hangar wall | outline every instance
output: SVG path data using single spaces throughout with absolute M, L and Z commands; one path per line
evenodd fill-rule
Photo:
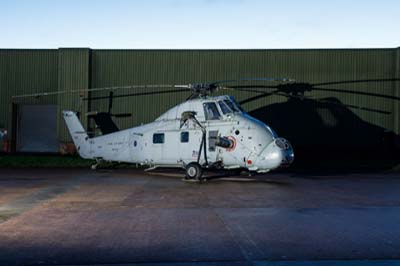
M 58 73 L 57 69 L 58 55 L 58 50 L 4 50 L 0 49 L 0 124 L 9 129 L 11 129 L 12 117 L 12 102 L 11 97 L 15 95 L 45 92 L 47 91 L 52 92 L 57 91 L 58 87 L 57 83 Z M 57 103 L 57 99 L 54 97 L 48 97 L 40 100 L 44 103 Z
M 84 90 L 90 87 L 90 50 L 86 48 L 78 49 L 74 49 L 60 48 L 58 56 L 58 91 L 66 92 L 57 95 L 58 109 L 58 117 L 62 118 L 62 110 L 75 110 L 84 113 L 88 111 L 88 101 L 81 101 L 81 97 L 88 97 L 88 92 L 80 93 L 69 93 L 70 91 L 79 90 Z M 58 135 L 59 139 L 62 143 L 71 141 L 70 137 L 63 119 L 59 119 L 57 127 L 58 129 Z M 87 117 L 81 114 L 82 123 L 87 126 Z
M 400 79 L 400 48 L 386 49 L 323 49 L 281 50 L 94 50 L 87 48 L 61 48 L 53 50 L 0 50 L 0 123 L 11 132 L 10 136 L 16 135 L 13 131 L 13 107 L 23 104 L 57 104 L 59 112 L 66 108 L 76 110 L 84 113 L 88 111 L 107 111 L 108 100 L 94 100 L 98 97 L 106 96 L 108 91 L 95 92 L 83 94 L 67 92 L 81 89 L 146 84 L 182 84 L 249 77 L 291 77 L 297 82 L 322 83 L 334 81 L 356 81 L 374 79 Z M 247 111 L 268 123 L 282 135 L 290 139 L 298 146 L 338 145 L 374 146 L 380 142 L 381 134 L 392 132 L 396 140 L 400 132 L 399 111 L 399 82 L 393 81 L 384 82 L 356 82 L 322 86 L 332 90 L 326 91 L 314 89 L 305 93 L 308 98 L 303 101 L 295 101 L 283 93 L 267 97 L 256 97 L 258 93 L 246 92 L 229 92 L 240 101 L 244 101 L 243 106 Z M 120 118 L 115 121 L 122 129 L 151 121 L 169 108 L 185 99 L 189 93 L 151 94 L 143 95 L 143 91 L 119 90 L 115 92 L 113 112 L 129 112 L 134 115 L 130 118 Z M 66 92 L 57 96 L 21 98 L 12 99 L 12 95 L 61 91 Z M 61 143 L 71 141 L 59 113 L 58 118 L 58 138 Z M 133 97 L 117 97 L 131 93 L 139 95 Z M 94 126 L 85 120 L 84 124 L 90 128 Z M 359 137 L 364 132 L 369 132 L 366 137 Z M 381 94 L 388 97 L 380 97 L 375 94 Z M 346 94 L 337 90 L 346 90 Z M 86 102 L 81 98 L 90 98 Z

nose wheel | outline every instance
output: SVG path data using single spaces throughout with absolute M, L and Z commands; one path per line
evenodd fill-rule
M 186 165 L 186 174 L 185 179 L 198 181 L 202 180 L 203 169 L 202 168 L 198 163 L 193 162 Z

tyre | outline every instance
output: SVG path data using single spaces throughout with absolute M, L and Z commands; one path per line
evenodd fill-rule
M 186 167 L 186 179 L 188 179 L 201 180 L 202 176 L 203 170 L 199 164 L 197 163 L 189 163 Z

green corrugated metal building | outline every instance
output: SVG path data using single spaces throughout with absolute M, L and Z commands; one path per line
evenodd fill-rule
M 309 84 L 348 81 L 352 82 L 316 86 L 304 93 L 305 98 L 286 94 L 283 90 L 269 97 L 256 92 L 242 91 L 224 92 L 235 96 L 248 112 L 271 125 L 278 133 L 292 141 L 295 147 L 318 147 L 322 145 L 331 146 L 371 148 L 378 145 L 399 146 L 400 120 L 400 48 L 380 49 L 312 49 L 290 50 L 95 50 L 87 48 L 62 48 L 41 50 L 0 49 L 0 126 L 8 130 L 13 149 L 23 151 L 24 138 L 30 135 L 20 131 L 35 125 L 23 126 L 24 120 L 33 121 L 27 113 L 24 118 L 21 110 L 33 115 L 35 107 L 52 106 L 56 108 L 45 110 L 58 110 L 54 117 L 55 123 L 54 139 L 60 144 L 69 143 L 70 139 L 60 114 L 62 109 L 70 109 L 85 113 L 89 111 L 107 111 L 108 100 L 95 98 L 109 95 L 107 90 L 82 94 L 70 93 L 37 97 L 15 98 L 11 96 L 26 94 L 145 84 L 183 84 L 250 77 L 287 77 L 295 79 L 299 87 L 303 83 Z M 114 92 L 115 97 L 113 108 L 114 113 L 127 112 L 132 113 L 133 117 L 115 119 L 121 129 L 149 122 L 171 107 L 185 100 L 189 94 L 184 92 L 164 94 L 144 94 L 133 97 L 117 97 L 124 94 L 140 93 L 144 90 L 121 89 Z M 83 115 L 83 123 L 90 129 L 95 125 Z

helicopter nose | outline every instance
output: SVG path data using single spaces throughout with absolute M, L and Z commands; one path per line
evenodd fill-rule
M 294 152 L 292 147 L 289 141 L 283 138 L 278 138 L 275 140 L 275 144 L 281 149 L 282 157 L 281 165 L 279 166 L 287 166 L 294 162 Z
M 255 162 L 255 165 L 260 169 L 274 169 L 280 167 L 289 166 L 294 160 L 294 155 L 293 148 L 287 140 L 283 138 L 277 138 L 272 142 L 260 153 Z

